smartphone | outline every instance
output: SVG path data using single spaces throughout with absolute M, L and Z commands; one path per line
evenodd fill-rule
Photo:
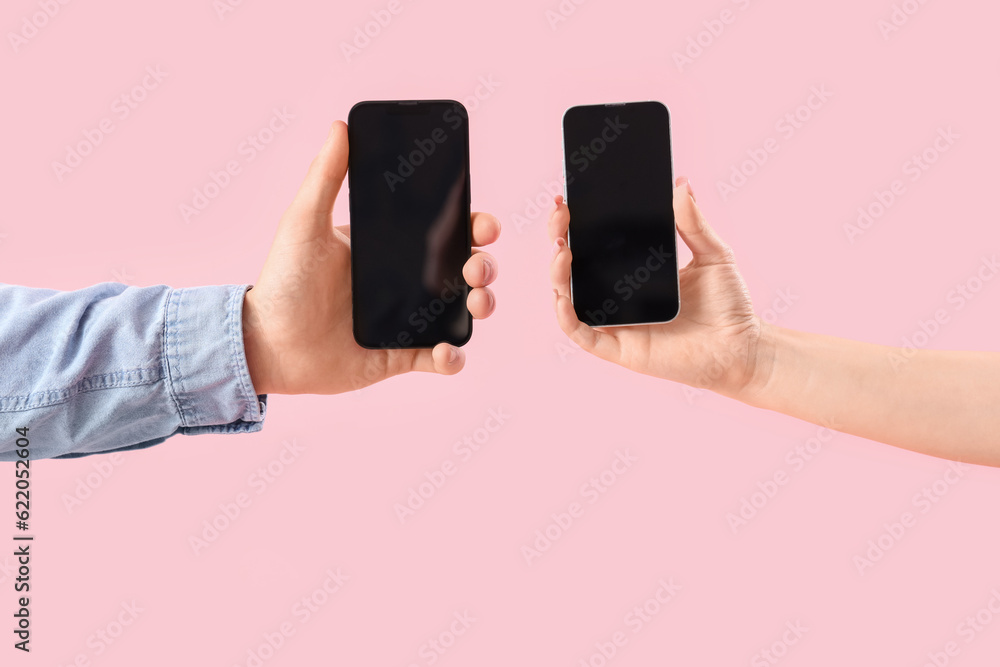
M 563 122 L 567 203 L 570 213 L 568 244 L 572 251 L 571 298 L 579 320 L 593 326 L 618 326 L 669 322 L 677 316 L 680 307 L 674 214 L 672 204 L 673 183 L 669 111 L 664 104 L 654 101 L 574 106 L 565 111 Z
M 348 115 L 352 304 L 354 338 L 361 347 L 377 349 L 431 347 L 443 341 L 460 347 L 471 338 L 472 317 L 467 308 L 468 286 L 463 277 L 463 267 L 471 255 L 469 148 L 468 112 L 461 103 L 448 100 L 370 101 L 357 103 Z

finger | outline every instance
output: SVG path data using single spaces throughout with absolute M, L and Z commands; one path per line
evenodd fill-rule
M 486 252 L 475 250 L 473 254 L 463 267 L 463 276 L 466 282 L 472 287 L 484 287 L 494 282 L 498 274 L 498 264 L 495 258 L 490 254 Z
M 348 143 L 347 125 L 341 121 L 335 121 L 332 126 L 325 142 L 319 153 L 314 159 L 295 199 L 294 204 L 312 213 L 330 213 L 347 173 L 349 148 Z
M 732 262 L 732 251 L 718 236 L 708 224 L 695 202 L 687 179 L 678 179 L 678 185 L 673 192 L 673 205 L 678 233 L 693 253 L 693 264 L 705 265 Z
M 432 349 L 416 349 L 413 361 L 412 370 L 420 372 L 432 372 L 444 375 L 452 375 L 459 372 L 464 367 L 465 355 L 461 349 L 446 343 L 440 343 Z
M 494 216 L 490 214 L 477 212 L 472 214 L 472 245 L 480 247 L 488 245 L 497 241 L 501 232 L 501 226 L 499 220 Z
M 341 225 L 333 228 L 338 232 L 339 232 L 345 236 L 350 240 L 350 225 Z
M 572 251 L 566 246 L 565 241 L 561 238 L 557 238 L 553 246 L 553 251 L 554 255 L 550 267 L 550 281 L 554 290 L 560 295 L 570 297 L 570 285 L 571 271 Z
M 556 295 L 555 307 L 559 326 L 568 337 L 582 349 L 604 360 L 618 363 L 621 355 L 619 342 L 615 336 L 607 332 L 592 328 L 579 320 L 569 297 L 562 295 Z
M 695 194 L 688 178 L 684 176 L 681 176 L 676 179 L 676 186 L 679 187 L 684 186 L 691 197 L 696 203 L 697 201 Z
M 475 319 L 484 319 L 490 316 L 494 312 L 496 304 L 495 294 L 488 288 L 483 287 L 470 290 L 467 300 L 467 306 L 469 311 Z
M 567 232 L 570 220 L 569 211 L 561 194 L 555 197 L 555 207 L 548 222 L 548 228 L 549 240 L 553 241 L 557 238 L 562 238 L 566 241 Z

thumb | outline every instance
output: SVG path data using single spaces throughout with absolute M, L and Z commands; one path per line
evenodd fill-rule
M 679 178 L 678 183 L 673 192 L 673 205 L 677 230 L 681 237 L 692 252 L 695 264 L 708 265 L 728 262 L 732 260 L 732 251 L 708 224 L 693 198 L 693 192 L 687 179 Z
M 322 148 L 311 164 L 305 179 L 294 201 L 294 206 L 302 212 L 313 214 L 312 218 L 328 223 L 335 201 L 347 172 L 349 151 L 347 125 L 341 121 L 335 121 L 332 126 L 329 134 Z

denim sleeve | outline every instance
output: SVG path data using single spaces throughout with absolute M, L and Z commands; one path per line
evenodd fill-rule
M 65 458 L 153 446 L 176 434 L 237 433 L 260 431 L 265 417 L 266 395 L 256 396 L 249 374 L 243 344 L 242 319 L 243 298 L 249 285 L 231 285 L 173 289 L 166 286 L 130 287 L 117 283 L 103 283 L 75 291 L 60 291 L 0 284 L 0 461 L 14 461 L 18 428 L 28 428 L 30 459 Z

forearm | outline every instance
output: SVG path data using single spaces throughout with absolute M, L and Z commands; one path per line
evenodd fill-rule
M 75 292 L 0 285 L 0 460 L 14 460 L 18 427 L 31 429 L 31 459 L 80 455 L 150 446 L 176 434 L 249 432 L 261 429 L 266 405 L 254 393 L 240 344 L 243 285 L 171 289 L 167 286 L 133 287 L 104 282 Z
M 858 436 L 939 457 L 1000 467 L 1000 354 L 983 352 L 912 351 L 789 330 L 764 324 L 757 348 L 753 381 L 735 397 L 757 407 L 769 409 Z

